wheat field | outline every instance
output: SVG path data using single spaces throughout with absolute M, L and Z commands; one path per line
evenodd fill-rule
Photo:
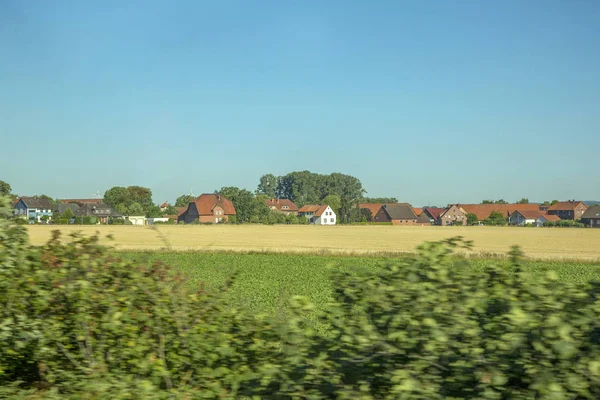
M 31 243 L 41 245 L 49 239 L 53 230 L 59 230 L 65 235 L 78 231 L 88 235 L 98 232 L 104 242 L 122 250 L 159 250 L 168 248 L 174 251 L 190 250 L 209 251 L 308 252 L 312 253 L 347 254 L 390 253 L 413 252 L 418 245 L 426 241 L 435 241 L 460 235 L 474 242 L 474 247 L 469 253 L 475 255 L 495 255 L 506 254 L 512 245 L 520 245 L 527 257 L 544 259 L 600 260 L 600 229 L 493 227 L 443 227 L 347 226 L 247 225 L 183 226 L 179 225 L 141 226 L 49 226 L 37 225 L 28 227 Z M 105 239 L 110 234 L 115 240 Z

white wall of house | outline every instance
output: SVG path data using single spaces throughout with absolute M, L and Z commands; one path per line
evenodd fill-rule
M 523 217 L 520 213 L 516 212 L 515 212 L 509 216 L 509 224 L 521 226 L 523 226 L 527 224 L 537 225 L 537 220 L 535 219 L 527 219 Z
M 326 209 L 321 216 L 316 218 L 314 223 L 317 225 L 336 225 L 337 221 L 337 216 L 329 206 L 328 205 Z
M 128 220 L 134 225 L 145 225 L 145 220 L 146 220 L 145 216 L 126 216 L 128 217 L 124 217 Z
M 158 217 L 156 218 L 146 218 L 146 224 L 148 225 L 152 225 L 156 222 L 169 222 L 169 218 L 166 218 Z

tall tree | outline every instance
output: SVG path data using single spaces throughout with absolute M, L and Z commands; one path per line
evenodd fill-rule
M 106 191 L 104 195 L 104 202 L 112 207 L 121 213 L 126 214 L 133 215 L 132 210 L 136 211 L 135 215 L 145 215 L 154 205 L 152 201 L 152 191 L 148 188 L 137 186 L 131 186 L 127 187 L 114 187 Z M 133 209 L 132 208 L 133 204 L 138 204 Z M 141 207 L 141 213 L 139 211 Z
M 4 195 L 7 196 L 11 194 L 12 190 L 11 185 L 4 181 L 0 180 L 0 195 Z
M 266 174 L 261 176 L 257 189 L 257 194 L 263 194 L 271 198 L 275 198 L 276 196 L 279 183 L 279 178 L 272 174 Z
M 250 191 L 231 186 L 229 187 L 223 187 L 215 192 L 231 200 L 236 210 L 236 216 L 237 222 L 243 223 L 245 222 L 249 222 L 252 216 L 257 214 L 256 213 L 257 202 L 255 201 L 255 197 Z M 264 208 L 268 208 L 264 202 Z
M 478 218 L 476 214 L 472 213 L 468 213 L 467 216 L 467 224 L 470 225 L 474 225 L 478 223 Z
M 195 197 L 191 195 L 187 194 L 185 194 L 180 196 L 176 199 L 175 206 L 176 207 L 185 207 L 191 202 L 195 199 Z
M 134 202 L 128 207 L 127 208 L 128 214 L 131 216 L 140 216 L 145 215 L 144 210 L 141 204 Z
M 529 202 L 528 198 L 523 198 L 516 203 L 518 204 L 529 204 Z
M 338 214 L 341 206 L 341 200 L 340 196 L 332 194 L 325 197 L 321 202 L 326 205 L 327 205 L 333 210 L 336 215 Z
M 131 200 L 130 195 L 126 187 L 118 187 L 118 186 L 110 189 L 105 192 L 104 197 L 104 203 L 116 209 L 120 205 L 127 207 L 131 204 Z

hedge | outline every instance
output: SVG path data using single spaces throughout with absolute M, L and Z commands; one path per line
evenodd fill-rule
M 456 238 L 422 245 L 417 255 L 399 264 L 383 266 L 377 273 L 360 269 L 332 273 L 333 294 L 327 335 L 317 335 L 303 317 L 313 307 L 304 297 L 291 298 L 292 314 L 285 324 L 265 316 L 257 316 L 231 306 L 220 294 L 236 282 L 234 275 L 220 291 L 190 290 L 185 277 L 162 265 L 141 265 L 117 259 L 112 251 L 98 244 L 98 238 L 75 235 L 64 241 L 57 231 L 50 242 L 39 249 L 28 244 L 26 229 L 0 217 L 0 397 L 19 398 L 127 399 L 208 398 L 237 399 L 432 399 L 455 398 L 499 399 L 528 398 L 553 399 L 600 399 L 600 284 L 577 286 L 560 283 L 552 272 L 546 278 L 532 278 L 521 269 L 520 252 L 513 248 L 511 270 L 493 267 L 477 272 L 465 263 L 456 262 L 454 247 L 470 245 Z M 0 214 L 9 212 L 8 199 L 0 199 Z

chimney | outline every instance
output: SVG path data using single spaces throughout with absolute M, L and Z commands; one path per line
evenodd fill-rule
M 219 195 L 217 195 L 217 200 L 220 201 L 221 200 L 221 196 Z

